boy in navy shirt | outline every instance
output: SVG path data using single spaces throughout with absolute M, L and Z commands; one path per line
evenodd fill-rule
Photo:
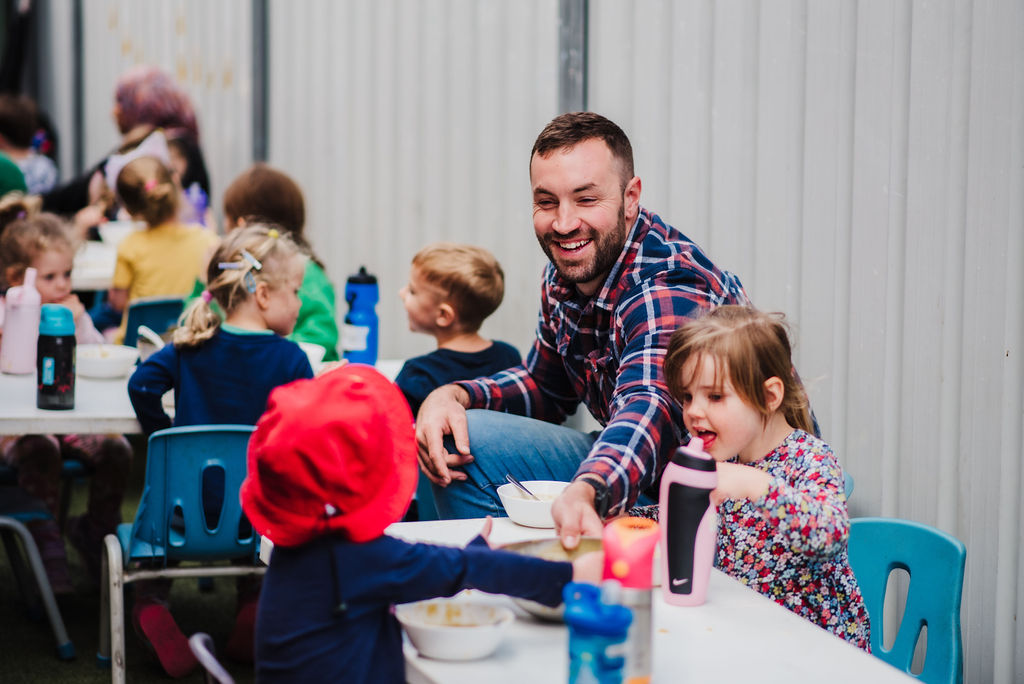
M 435 351 L 407 360 L 395 380 L 409 404 L 415 418 L 422 402 L 431 391 L 448 383 L 489 375 L 519 365 L 522 359 L 519 351 L 506 342 L 489 340 L 478 334 L 482 323 L 502 302 L 504 291 L 504 276 L 500 264 L 489 251 L 475 246 L 441 242 L 424 247 L 413 257 L 408 284 L 399 291 L 407 313 L 410 330 L 432 335 L 438 344 Z M 434 520 L 438 518 L 429 479 L 421 474 L 415 498 L 407 520 Z
M 506 342 L 488 340 L 478 333 L 482 323 L 503 302 L 504 278 L 501 266 L 491 253 L 480 247 L 442 242 L 427 246 L 413 257 L 408 284 L 399 292 L 407 313 L 410 330 L 432 335 L 438 344 L 435 351 L 407 360 L 395 380 L 409 403 L 414 416 L 427 395 L 439 386 L 456 381 L 490 375 L 521 364 L 521 354 Z
M 408 543 L 383 534 L 385 528 L 402 517 L 415 489 L 418 470 L 411 412 L 397 388 L 370 366 L 349 363 L 311 380 L 301 380 L 274 390 L 248 446 L 248 477 L 241 489 L 242 506 L 255 529 L 276 545 L 264 581 L 257 615 L 255 657 L 258 682 L 405 682 L 400 626 L 392 612 L 393 604 L 451 595 L 465 588 L 515 595 L 552 606 L 560 603 L 563 586 L 571 580 L 598 582 L 602 560 L 600 554 L 583 555 L 572 564 L 551 562 L 489 548 L 482 535 L 463 548 Z

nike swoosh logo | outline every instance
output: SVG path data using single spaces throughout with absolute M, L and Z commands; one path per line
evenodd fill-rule
M 687 578 L 684 578 L 680 579 L 672 579 L 671 582 L 672 586 L 679 586 L 688 582 L 690 580 Z

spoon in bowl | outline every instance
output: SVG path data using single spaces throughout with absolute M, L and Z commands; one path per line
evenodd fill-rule
M 540 501 L 540 498 L 535 495 L 527 488 L 516 478 L 510 473 L 507 473 L 506 478 L 507 482 L 512 484 L 527 495 L 534 500 Z

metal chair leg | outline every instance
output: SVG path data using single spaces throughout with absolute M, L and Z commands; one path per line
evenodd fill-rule
M 120 543 L 115 535 L 107 535 L 104 540 L 105 552 L 102 558 L 102 569 L 100 619 L 99 652 L 97 658 L 100 663 L 109 662 L 111 668 L 112 682 L 116 684 L 124 684 L 126 676 L 124 618 L 124 564 Z
M 4 527 L 11 530 L 20 537 L 28 563 L 35 577 L 37 588 L 57 643 L 58 657 L 65 661 L 75 658 L 75 648 L 69 638 L 50 585 L 37 547 L 29 531 L 23 524 L 16 520 L 8 518 L 4 520 Z

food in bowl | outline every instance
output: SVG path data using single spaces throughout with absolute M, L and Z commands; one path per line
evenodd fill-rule
M 396 615 L 413 645 L 422 656 L 442 660 L 469 660 L 482 658 L 491 654 L 499 645 L 505 629 L 515 619 L 512 611 L 501 605 L 461 599 L 437 599 L 396 606 Z
M 534 540 L 518 542 L 504 545 L 500 549 L 553 561 L 573 561 L 581 555 L 587 553 L 602 550 L 602 540 L 598 537 L 582 537 L 577 547 L 571 550 L 564 549 L 559 539 Z M 564 612 L 564 604 L 554 607 L 547 606 L 530 600 L 513 597 L 514 602 L 525 611 L 538 618 L 551 621 L 562 621 Z
M 537 496 L 538 500 L 532 499 L 513 484 L 504 484 L 497 488 L 498 495 L 507 514 L 512 521 L 523 526 L 539 528 L 553 528 L 554 524 L 551 514 L 552 503 L 570 483 L 566 482 L 539 480 L 523 481 L 524 486 Z
M 137 348 L 120 345 L 106 344 L 84 344 L 77 347 L 76 358 L 76 373 L 82 377 L 93 378 L 117 378 L 127 376 L 133 369 L 139 357 L 139 352 Z

